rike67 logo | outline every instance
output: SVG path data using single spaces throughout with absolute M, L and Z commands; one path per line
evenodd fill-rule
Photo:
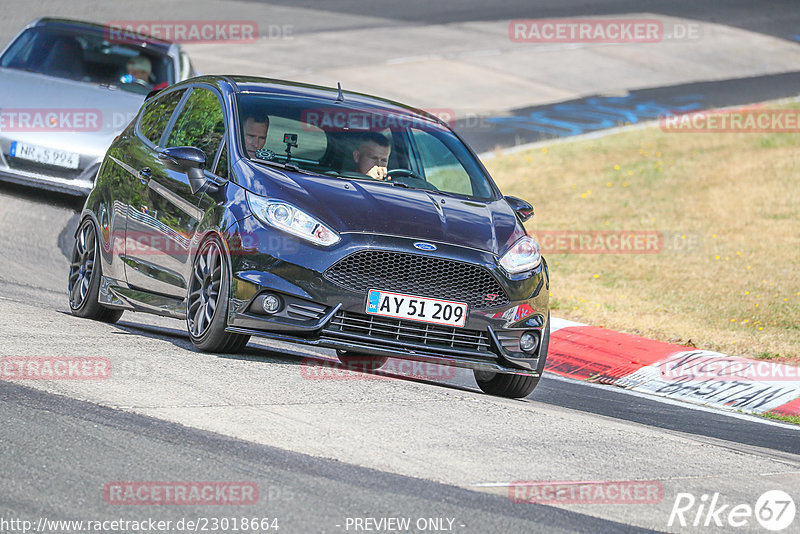
M 699 499 L 690 493 L 677 493 L 667 526 L 716 527 L 738 528 L 755 526 L 753 519 L 765 529 L 774 532 L 783 531 L 793 524 L 796 513 L 796 504 L 789 494 L 781 490 L 771 490 L 762 494 L 756 501 L 754 507 L 747 503 L 734 504 L 726 503 L 716 491 L 713 495 L 703 494 Z

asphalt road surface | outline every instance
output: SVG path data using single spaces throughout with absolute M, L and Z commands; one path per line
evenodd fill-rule
M 584 0 L 509 0 L 499 3 L 491 3 L 480 0 L 438 0 L 434 2 L 423 0 L 408 0 L 404 2 L 381 0 L 367 3 L 354 0 L 325 0 L 321 2 L 312 0 L 245 0 L 255 3 L 324 10 L 339 13 L 348 13 L 354 16 L 371 16 L 416 23 L 436 24 L 458 22 L 499 20 L 523 18 L 549 18 L 591 16 L 609 16 L 640 12 L 687 18 L 708 22 L 725 24 L 782 38 L 800 39 L 800 11 L 793 2 L 782 0 L 770 0 L 755 2 L 748 0 L 730 0 L 714 3 L 691 0 L 673 0 L 666 2 L 655 0 L 608 0 L 600 2 Z
M 631 531 L 625 525 L 539 504 L 518 506 L 499 496 L 294 453 L 272 447 L 242 441 L 215 434 L 0 382 L 4 421 L 0 434 L 0 447 L 3 457 L 3 517 L 29 520 L 37 524 L 40 517 L 53 521 L 125 520 L 134 522 L 152 518 L 158 521 L 172 521 L 175 526 L 182 519 L 253 517 L 279 527 L 281 532 L 338 532 L 346 529 L 348 517 L 403 517 L 441 520 L 455 532 L 619 532 Z M 245 481 L 257 483 L 260 497 L 256 505 L 116 507 L 99 498 L 108 482 L 129 480 L 212 481 Z
M 148 24 L 154 17 L 156 32 L 160 22 L 203 19 L 253 21 L 259 28 L 260 39 L 255 42 L 197 42 L 184 45 L 202 73 L 258 75 L 335 87 L 340 82 L 345 89 L 379 95 L 434 112 L 449 121 L 478 152 L 651 120 L 673 113 L 797 96 L 800 91 L 800 12 L 794 2 L 779 0 L 759 2 L 736 0 L 719 3 L 682 1 L 553 1 L 532 3 L 515 0 L 495 4 L 470 0 L 460 1 L 358 2 L 350 0 L 263 2 L 176 0 L 168 3 L 140 0 L 135 13 L 123 2 L 55 1 L 8 0 L 0 28 L 0 41 L 9 41 L 20 27 L 35 17 L 47 15 L 87 19 L 105 24 Z M 659 20 L 665 29 L 659 42 L 550 42 L 528 43 L 509 38 L 509 22 L 516 19 L 593 17 Z M 677 28 L 693 31 L 684 35 Z
M 2 185 L 0 194 L 0 328 L 0 356 L 62 356 L 107 358 L 114 370 L 106 381 L 0 381 L 4 425 L 0 429 L 0 467 L 3 472 L 2 517 L 32 520 L 210 520 L 237 517 L 277 518 L 283 532 L 354 532 L 354 521 L 398 517 L 423 522 L 435 517 L 453 519 L 452 532 L 633 531 L 637 528 L 679 532 L 668 523 L 677 494 L 720 494 L 726 503 L 753 503 L 767 490 L 780 489 L 796 496 L 800 490 L 800 429 L 787 425 L 669 403 L 605 387 L 546 377 L 530 398 L 518 402 L 480 394 L 470 374 L 423 380 L 390 373 L 337 375 L 331 380 L 310 377 L 307 362 L 331 362 L 334 353 L 255 340 L 239 355 L 202 354 L 192 348 L 180 322 L 127 312 L 116 326 L 71 317 L 63 290 L 71 235 L 77 223 L 76 203 L 63 197 Z M 105 500 L 104 487 L 117 482 L 244 481 L 258 486 L 259 500 L 253 505 L 121 505 Z M 556 481 L 657 481 L 664 493 L 659 502 L 645 504 L 519 503 L 509 499 L 514 481 Z M 758 531 L 753 521 L 744 531 Z

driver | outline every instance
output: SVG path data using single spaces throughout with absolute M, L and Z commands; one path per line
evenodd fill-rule
M 269 118 L 266 116 L 259 118 L 251 115 L 246 117 L 243 123 L 243 130 L 244 134 L 245 148 L 250 158 L 257 157 L 256 151 L 263 149 L 267 138 L 267 134 L 269 126 Z M 271 159 L 269 156 L 265 159 Z
M 150 84 L 150 78 L 152 70 L 152 63 L 145 55 L 137 55 L 128 60 L 126 66 L 127 74 L 131 77 L 131 81 L 138 80 L 149 86 Z
M 388 162 L 391 151 L 391 145 L 388 139 L 380 133 L 376 132 L 366 132 L 360 137 L 357 147 L 353 152 L 357 172 L 378 180 L 387 180 Z

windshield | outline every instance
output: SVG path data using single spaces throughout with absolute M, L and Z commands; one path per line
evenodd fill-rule
M 252 160 L 275 165 L 289 165 L 298 170 L 344 178 L 377 181 L 408 188 L 422 189 L 486 200 L 494 197 L 490 180 L 473 155 L 451 131 L 436 122 L 420 117 L 374 107 L 368 108 L 319 102 L 313 99 L 246 93 L 237 94 L 239 114 L 239 129 L 241 152 Z
M 151 49 L 144 49 L 140 46 L 111 43 L 100 34 L 42 27 L 25 30 L 12 44 L 0 60 L 1 67 L 39 73 L 56 77 L 116 86 L 129 91 L 146 94 L 158 84 L 170 84 L 174 82 L 172 63 L 169 57 Z

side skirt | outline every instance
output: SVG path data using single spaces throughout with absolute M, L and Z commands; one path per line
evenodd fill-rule
M 99 302 L 104 306 L 158 315 L 178 319 L 185 319 L 186 300 L 157 294 L 131 288 L 124 282 L 104 276 L 102 277 L 99 294 Z

